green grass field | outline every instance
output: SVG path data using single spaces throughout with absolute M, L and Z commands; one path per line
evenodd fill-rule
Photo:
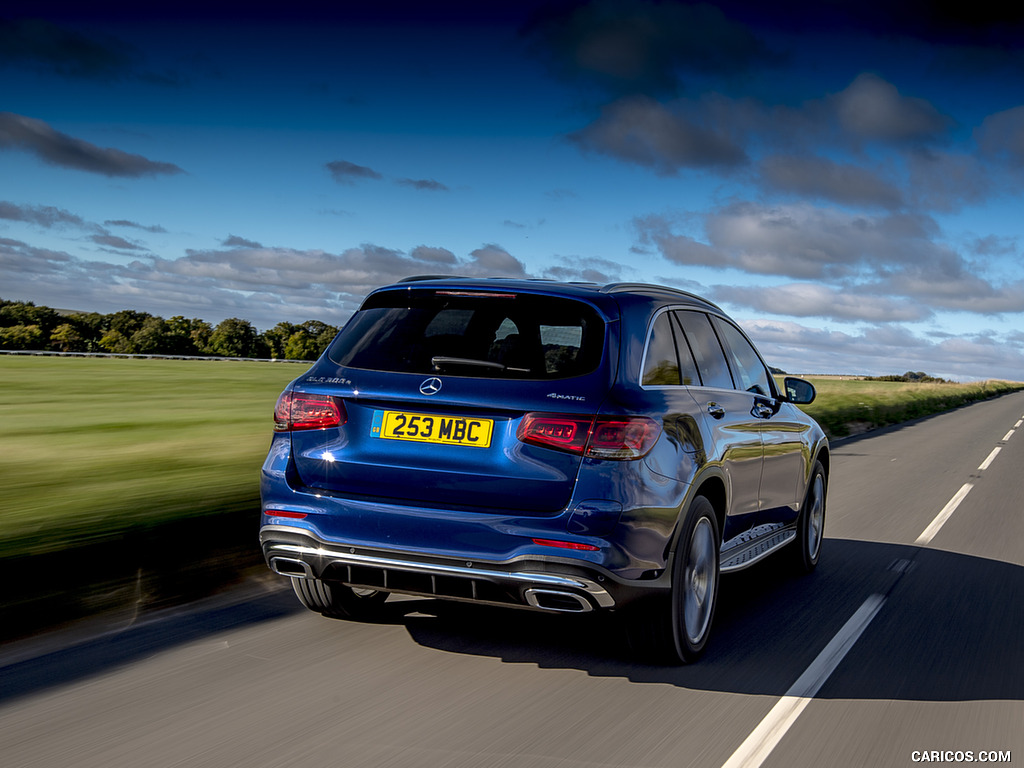
M 44 553 L 95 542 L 137 527 L 155 527 L 169 520 L 258 508 L 258 473 L 270 439 L 274 404 L 281 389 L 305 369 L 300 365 L 280 363 L 0 356 L 0 557 Z M 911 384 L 822 379 L 815 379 L 820 398 L 807 409 L 836 437 L 868 425 L 875 426 L 913 418 L 1024 385 L 986 384 Z
M 879 381 L 826 377 L 811 377 L 819 396 L 805 410 L 819 422 L 831 438 L 837 438 L 942 412 L 962 405 L 1024 388 L 1024 384 L 999 381 L 988 381 L 968 383 L 920 383 Z
M 258 510 L 258 474 L 271 437 L 273 407 L 282 388 L 306 369 L 301 365 L 280 363 L 0 356 L 0 557 L 48 552 L 86 543 L 138 526 L 154 526 L 171 519 L 220 513 L 248 505 Z

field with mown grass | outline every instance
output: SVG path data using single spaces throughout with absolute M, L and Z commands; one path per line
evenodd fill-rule
M 258 474 L 271 436 L 273 403 L 286 384 L 304 371 L 303 365 L 263 362 L 0 356 L 0 557 L 48 553 L 93 543 L 128 531 L 160 527 L 170 521 L 258 509 Z M 835 437 L 918 417 L 1019 388 L 1024 385 L 990 382 L 967 384 L 919 384 L 814 378 L 819 398 L 806 409 Z M 255 542 L 256 530 L 244 532 Z
M 1024 389 L 1024 383 L 989 380 L 969 383 L 947 382 L 907 382 L 875 381 L 842 377 L 807 377 L 815 386 L 818 393 L 816 401 L 802 408 L 819 422 L 831 439 L 858 434 L 873 429 L 900 423 L 949 410 L 965 404 Z
M 258 474 L 271 437 L 273 408 L 280 390 L 306 369 L 303 365 L 268 362 L 0 356 L 0 558 L 16 554 L 39 554 L 90 543 L 127 530 L 157 526 L 168 521 L 258 507 Z M 248 533 L 256 542 L 256 527 Z

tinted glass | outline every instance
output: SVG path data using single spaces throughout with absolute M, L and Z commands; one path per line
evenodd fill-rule
M 664 312 L 656 318 L 648 343 L 641 384 L 651 386 L 669 386 L 681 384 L 681 379 L 675 339 L 671 325 L 671 314 Z
M 680 367 L 680 374 L 683 384 L 689 386 L 700 386 L 700 380 L 699 375 L 694 357 L 677 313 L 673 313 L 673 329 L 675 333 L 677 351 Z
M 698 312 L 677 312 L 677 318 L 684 330 L 695 360 L 702 384 L 707 387 L 734 389 L 733 383 L 723 350 L 707 316 Z
M 714 317 L 714 323 L 721 337 L 723 345 L 726 349 L 737 384 L 737 388 L 763 395 L 770 396 L 772 392 L 768 379 L 768 372 L 751 344 L 734 325 Z
M 381 293 L 374 296 L 356 313 L 329 348 L 328 357 L 341 366 L 382 371 L 488 378 L 555 379 L 585 374 L 595 370 L 600 362 L 604 344 L 605 325 L 590 306 L 571 299 L 523 294 L 423 290 Z

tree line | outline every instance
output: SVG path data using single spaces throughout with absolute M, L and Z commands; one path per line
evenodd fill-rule
M 175 316 L 167 319 L 144 312 L 123 310 L 109 314 L 90 312 L 61 312 L 29 302 L 0 300 L 0 349 L 154 355 L 209 356 L 306 360 L 315 360 L 338 332 L 338 328 L 316 320 L 310 320 L 297 325 L 283 322 L 260 334 L 247 320 L 229 318 L 214 326 L 205 320 Z

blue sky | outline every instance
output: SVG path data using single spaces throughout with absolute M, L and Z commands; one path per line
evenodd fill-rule
M 7 3 L 0 15 L 0 297 L 63 308 L 110 312 L 125 308 L 209 320 L 242 317 L 264 330 L 281 321 L 343 323 L 368 290 L 411 274 L 511 275 L 574 280 L 659 282 L 699 293 L 720 304 L 744 326 L 770 363 L 792 372 L 882 374 L 918 370 L 955 379 L 1024 378 L 1024 46 L 1024 13 L 990 4 L 878 3 L 729 3 L 625 2 L 429 4 L 386 1 L 374 4 L 302 3 L 265 11 L 187 2 L 124 9 L 115 4 Z

